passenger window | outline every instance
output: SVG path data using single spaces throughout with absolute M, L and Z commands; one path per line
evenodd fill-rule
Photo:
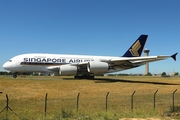
M 9 62 L 12 62 L 12 60 L 9 60 Z

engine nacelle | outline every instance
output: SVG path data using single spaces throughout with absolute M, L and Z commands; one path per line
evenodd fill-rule
M 77 73 L 77 66 L 65 65 L 61 65 L 59 70 L 59 74 L 62 75 L 76 75 Z
M 100 73 L 104 73 L 108 71 L 109 69 L 109 67 L 108 63 L 103 62 L 99 62 L 94 61 L 90 62 L 87 64 L 87 68 L 88 72 L 97 74 Z

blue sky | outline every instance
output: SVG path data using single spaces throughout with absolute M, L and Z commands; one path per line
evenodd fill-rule
M 127 0 L 54 0 L 1 0 L 0 3 L 0 57 L 0 71 L 3 71 L 2 64 L 14 56 L 25 53 L 49 53 L 95 55 L 121 56 L 139 36 L 141 34 L 148 34 L 149 36 L 145 47 L 150 49 L 150 55 L 171 55 L 180 51 L 180 13 L 179 15 L 180 7 L 180 1 L 176 0 L 171 1 L 169 0 Z M 180 71 L 180 55 L 178 55 L 176 63 L 172 59 L 151 63 L 150 66 L 150 72 L 153 73 Z M 137 68 L 122 72 L 144 73 L 144 65 L 143 67 Z

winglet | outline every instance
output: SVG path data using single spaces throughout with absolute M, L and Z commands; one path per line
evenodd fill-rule
M 140 35 L 139 37 L 133 44 L 126 52 L 122 57 L 140 57 L 144 48 L 148 35 Z
M 176 55 L 179 53 L 176 53 L 171 56 L 176 62 Z

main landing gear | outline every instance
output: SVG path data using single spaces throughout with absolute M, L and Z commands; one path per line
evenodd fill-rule
M 76 79 L 94 79 L 94 76 L 89 75 L 85 75 L 79 76 L 77 75 L 73 77 Z

